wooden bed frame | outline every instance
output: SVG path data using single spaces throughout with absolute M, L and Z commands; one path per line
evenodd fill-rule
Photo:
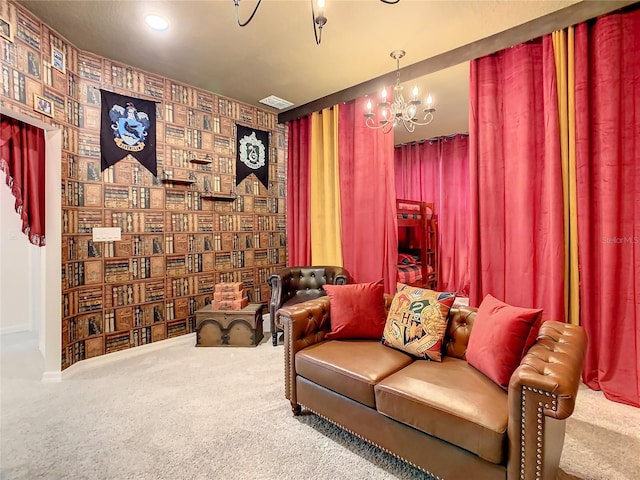
M 397 199 L 397 217 L 398 229 L 408 229 L 415 232 L 419 243 L 419 247 L 413 247 L 407 250 L 413 253 L 419 253 L 421 262 L 422 274 L 422 278 L 419 282 L 415 282 L 411 285 L 428 288 L 436 290 L 438 282 L 437 216 L 434 212 L 434 207 L 433 203 Z M 429 265 L 433 271 L 429 273 Z

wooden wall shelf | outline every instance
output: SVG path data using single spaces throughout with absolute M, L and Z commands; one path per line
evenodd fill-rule
M 237 195 L 233 194 L 211 193 L 205 193 L 201 194 L 201 199 L 208 199 L 216 201 L 230 202 L 236 200 L 237 196 Z
M 161 183 L 169 184 L 188 185 L 195 184 L 197 180 L 190 179 L 168 178 L 165 178 L 161 179 Z

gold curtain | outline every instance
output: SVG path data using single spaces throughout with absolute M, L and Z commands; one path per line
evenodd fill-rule
M 564 30 L 553 32 L 552 36 L 556 68 L 560 123 L 562 172 L 563 179 L 565 241 L 565 312 L 567 320 L 573 324 L 579 324 L 580 305 L 579 298 L 578 244 L 577 221 L 575 125 L 575 109 L 574 44 L 574 30 L 572 26 Z
M 338 158 L 338 105 L 334 106 L 312 114 L 311 123 L 310 193 L 311 237 L 311 253 L 312 265 L 328 265 L 343 266 L 341 241 L 340 192 Z

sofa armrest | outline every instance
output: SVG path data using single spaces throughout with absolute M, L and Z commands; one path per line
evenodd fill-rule
M 307 347 L 323 340 L 326 332 L 330 331 L 329 309 L 330 301 L 328 295 L 288 307 L 281 308 L 278 312 L 279 318 L 284 330 L 285 362 L 285 390 L 286 398 L 290 400 L 294 414 L 299 414 L 301 408 L 297 405 L 295 357 L 297 352 Z
M 291 272 L 289 269 L 285 269 L 280 272 L 270 276 L 267 281 L 271 290 L 271 294 L 269 308 L 270 313 L 273 317 L 282 304 L 288 300 L 291 296 L 292 292 L 284 288 L 284 283 L 291 280 Z
M 541 326 L 536 342 L 526 354 L 511 378 L 509 388 L 509 420 L 508 427 L 509 447 L 508 480 L 517 479 L 534 480 L 555 478 L 564 439 L 565 424 L 564 419 L 568 418 L 573 412 L 580 381 L 587 342 L 586 334 L 583 328 L 578 326 L 554 321 L 547 321 Z

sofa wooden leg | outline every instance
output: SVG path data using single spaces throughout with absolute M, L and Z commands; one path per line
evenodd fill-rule
M 273 332 L 275 333 L 272 333 L 272 340 L 273 346 L 277 346 L 278 344 L 278 336 L 277 332 Z
M 292 405 L 292 411 L 294 415 L 295 416 L 299 416 L 301 413 L 301 406 L 298 404 L 294 405 Z

